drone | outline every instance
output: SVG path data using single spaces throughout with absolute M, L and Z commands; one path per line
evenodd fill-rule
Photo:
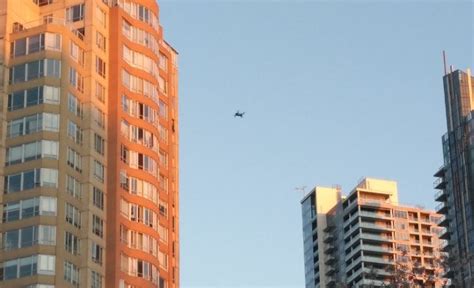
M 244 114 L 245 114 L 245 112 L 241 112 L 237 111 L 234 115 L 234 118 L 237 117 L 243 118 Z

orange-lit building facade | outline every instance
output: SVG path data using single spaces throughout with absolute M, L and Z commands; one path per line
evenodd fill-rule
M 346 196 L 342 196 L 340 188 L 316 187 L 303 198 L 302 203 L 306 288 L 331 287 L 385 287 L 397 284 L 401 287 L 427 287 L 436 288 L 445 287 L 449 282 L 443 276 L 445 269 L 441 261 L 445 255 L 441 248 L 447 243 L 441 236 L 445 234 L 445 229 L 438 225 L 442 219 L 440 214 L 422 208 L 400 205 L 398 199 L 397 182 L 370 178 L 365 178 Z
M 0 229 L 0 287 L 52 288 L 57 287 L 125 288 L 140 287 L 179 288 L 179 251 L 177 53 L 163 38 L 163 30 L 159 23 L 159 6 L 152 0 L 2 0 L 0 4 L 0 122 L 0 183 L 3 188 L 0 197 L 1 224 Z

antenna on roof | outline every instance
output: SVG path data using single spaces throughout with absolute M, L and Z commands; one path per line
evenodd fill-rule
M 443 57 L 444 71 L 444 75 L 448 74 L 447 73 L 447 66 L 446 53 L 444 49 L 443 52 Z
M 301 186 L 299 187 L 295 187 L 294 190 L 301 193 L 301 194 L 305 195 L 306 193 L 306 187 L 308 186 Z

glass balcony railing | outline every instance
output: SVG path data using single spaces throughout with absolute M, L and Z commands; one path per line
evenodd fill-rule
M 436 189 L 443 189 L 445 188 L 447 183 L 443 177 L 436 179 L 433 183 L 433 188 Z
M 377 223 L 375 223 L 361 222 L 360 225 L 363 228 L 367 228 L 381 230 L 391 230 L 392 228 L 391 224 Z

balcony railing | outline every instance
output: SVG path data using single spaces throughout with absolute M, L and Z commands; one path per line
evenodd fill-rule
M 380 230 L 388 230 L 392 229 L 392 226 L 390 225 L 379 223 L 375 223 L 361 222 L 360 225 L 363 228 L 368 228 Z
M 386 247 L 373 245 L 369 245 L 365 244 L 366 245 L 362 245 L 362 249 L 365 250 L 367 250 L 379 252 L 394 253 L 394 249 L 391 247 Z
M 359 214 L 360 216 L 364 216 L 371 217 L 379 219 L 380 218 L 391 218 L 393 217 L 389 214 L 385 213 L 377 213 L 365 211 L 360 211 Z
M 440 203 L 436 206 L 435 210 L 439 213 L 441 214 L 445 214 L 448 210 L 448 209 L 444 202 L 441 203 Z
M 446 201 L 447 199 L 447 194 L 445 190 L 441 190 L 437 192 L 436 191 L 435 197 L 435 201 L 439 202 Z
M 443 176 L 442 178 L 440 178 L 436 179 L 433 183 L 433 187 L 436 189 L 444 189 L 446 187 L 447 181 L 446 182 Z
M 77 37 L 82 40 L 84 40 L 84 35 L 80 30 L 76 29 L 75 30 L 71 24 L 67 20 L 63 18 L 51 17 L 46 17 L 48 18 L 43 18 L 35 20 L 22 24 L 18 24 L 14 30 L 13 33 L 19 32 L 35 28 L 40 26 L 47 25 L 56 25 L 66 27 Z

